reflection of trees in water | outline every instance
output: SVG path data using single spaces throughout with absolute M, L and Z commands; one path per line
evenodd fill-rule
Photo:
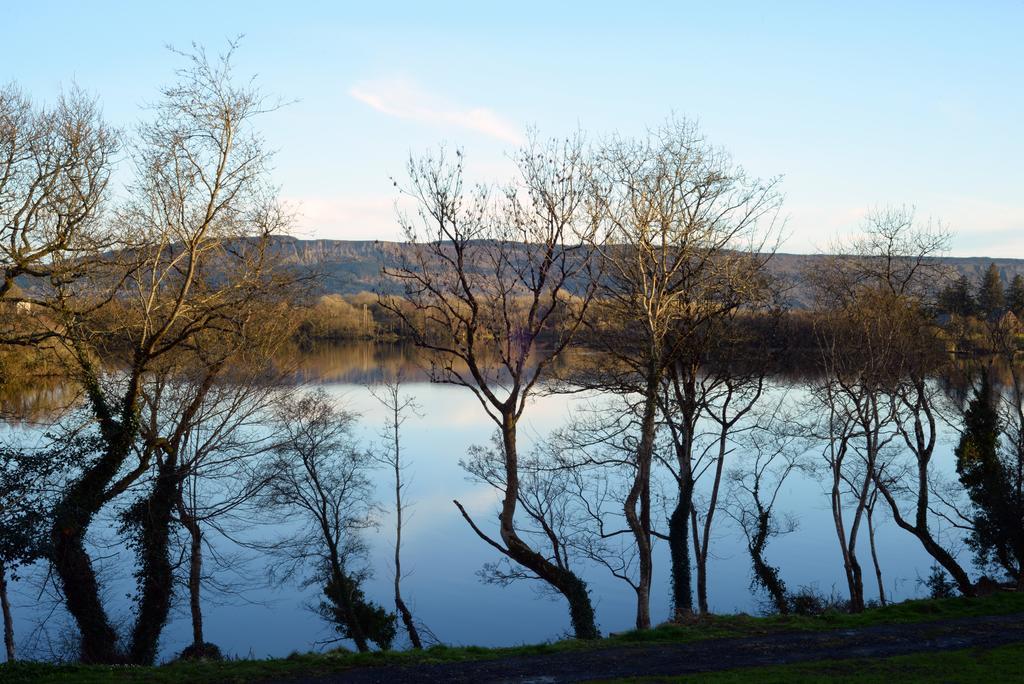
M 958 356 L 945 368 L 945 372 L 936 380 L 949 401 L 960 410 L 965 410 L 968 401 L 978 382 L 980 371 L 986 370 L 995 391 L 1002 395 L 1011 391 L 1014 385 L 1013 370 L 1004 357 L 996 355 L 989 356 Z M 1019 358 L 1016 364 L 1019 373 L 1022 367 Z
M 79 399 L 74 387 L 56 377 L 39 377 L 26 382 L 13 383 L 0 386 L 0 420 L 16 426 L 47 423 L 55 420 Z
M 357 384 L 377 384 L 400 372 L 407 382 L 430 381 L 430 352 L 402 342 L 388 343 L 367 340 L 320 344 L 306 350 L 293 350 L 284 361 L 296 367 L 293 377 L 296 383 L 309 382 L 329 383 L 334 382 Z M 594 355 L 586 350 L 568 350 L 561 355 L 555 365 L 557 370 L 565 372 L 584 367 Z M 500 374 L 501 370 L 496 362 L 489 365 L 493 371 Z M 457 364 L 454 369 L 460 372 L 466 370 Z
M 311 382 L 337 382 L 357 384 L 375 384 L 382 381 L 386 376 L 401 372 L 405 377 L 416 380 L 427 380 L 426 375 L 420 363 L 424 353 L 407 343 L 383 343 L 371 341 L 353 341 L 337 344 L 327 343 L 314 345 L 311 349 L 291 352 L 286 361 L 295 365 L 294 379 L 296 383 Z
M 0 348 L 0 422 L 20 427 L 30 424 L 52 422 L 67 408 L 77 401 L 76 391 L 64 381 L 62 367 L 52 349 L 41 346 L 34 347 Z
M 399 372 L 410 382 L 429 382 L 429 352 L 404 342 L 390 343 L 367 340 L 320 344 L 306 350 L 291 349 L 282 362 L 295 368 L 292 378 L 297 385 L 306 382 L 320 383 L 376 384 Z M 71 387 L 53 374 L 21 378 L 0 386 L 0 419 L 13 423 L 38 423 L 53 419 L 79 399 Z M 790 353 L 780 353 L 773 361 L 771 376 L 775 382 L 791 386 L 798 386 L 819 378 L 818 357 L 812 353 Z M 946 395 L 957 405 L 962 405 L 971 390 L 980 363 L 987 365 L 989 360 L 954 358 L 936 380 Z M 585 374 L 597 364 L 606 364 L 611 361 L 597 351 L 575 348 L 566 351 L 558 360 L 556 377 L 570 382 L 581 374 Z M 993 378 L 998 387 L 1006 388 L 1013 385 L 1009 367 L 1002 359 L 992 358 Z
M 372 341 L 350 341 L 342 343 L 324 343 L 307 350 L 292 349 L 281 360 L 281 365 L 295 369 L 291 377 L 294 383 L 320 383 L 377 384 L 400 372 L 407 381 L 429 381 L 429 353 L 406 343 L 384 343 Z M 39 423 L 56 420 L 59 414 L 79 399 L 72 383 L 64 382 L 56 375 L 34 377 L 28 376 L 0 385 L 0 419 L 12 423 Z

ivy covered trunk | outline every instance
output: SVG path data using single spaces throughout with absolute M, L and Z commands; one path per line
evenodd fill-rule
M 137 527 L 136 540 L 139 559 L 138 579 L 140 596 L 136 621 L 133 629 L 129 653 L 130 661 L 137 665 L 151 665 L 156 658 L 160 635 L 167 621 L 173 593 L 173 569 L 170 559 L 169 543 L 172 515 L 177 499 L 177 462 L 173 454 L 168 454 L 159 467 L 157 479 L 149 496 L 141 500 L 130 509 L 131 523 Z
M 6 575 L 6 568 L 1 560 L 0 562 L 0 608 L 2 611 L 4 630 L 4 642 L 7 662 L 13 662 L 16 658 L 13 619 L 9 601 L 7 580 Z
M 359 652 L 369 652 L 369 644 L 355 604 L 354 583 L 347 577 L 342 568 L 335 549 L 331 548 L 330 578 L 325 587 L 325 593 L 342 620 L 348 636 L 353 640 Z
M 754 572 L 755 582 L 763 587 L 769 594 L 777 612 L 784 615 L 789 613 L 789 608 L 785 585 L 779 576 L 779 572 L 777 568 L 767 563 L 763 556 L 770 532 L 770 513 L 762 510 L 758 515 L 755 532 L 750 541 L 749 548 Z
M 692 570 L 690 560 L 690 527 L 693 484 L 686 475 L 681 475 L 678 490 L 678 500 L 669 520 L 668 542 L 671 562 L 673 610 L 673 620 L 679 622 L 691 617 L 694 613 L 692 583 Z
M 334 546 L 330 546 L 329 577 L 324 589 L 328 602 L 322 605 L 322 614 L 333 622 L 341 635 L 352 639 L 360 652 L 369 652 L 371 642 L 375 643 L 382 651 L 390 649 L 396 634 L 395 615 L 389 612 L 379 605 L 367 599 L 361 587 L 359 578 L 347 573 Z
M 123 412 L 124 419 L 118 424 L 106 419 L 104 427 L 105 448 L 100 458 L 73 483 L 55 507 L 51 535 L 52 550 L 51 562 L 65 599 L 66 606 L 80 633 L 80 661 L 85 663 L 115 664 L 124 661 L 124 656 L 118 649 L 118 636 L 109 619 L 102 602 L 99 584 L 85 545 L 85 536 L 89 526 L 104 504 L 106 490 L 117 475 L 129 452 L 137 432 L 133 408 Z
M 190 541 L 189 576 L 188 582 L 190 613 L 193 636 L 193 644 L 197 647 L 202 647 L 205 643 L 201 602 L 202 566 L 202 534 L 198 525 L 193 520 L 189 527 Z
M 675 444 L 677 467 L 677 501 L 668 521 L 669 527 L 668 541 L 672 567 L 673 620 L 679 622 L 694 615 L 691 559 L 690 558 L 691 526 L 693 522 L 693 505 L 694 481 L 692 468 L 693 432 L 698 409 L 695 383 L 696 379 L 695 369 L 691 368 L 681 378 L 678 374 L 673 380 L 676 401 L 681 413 L 679 436 Z

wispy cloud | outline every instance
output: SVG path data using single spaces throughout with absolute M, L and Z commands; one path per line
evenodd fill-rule
M 427 92 L 412 82 L 402 79 L 392 79 L 358 83 L 349 90 L 350 96 L 378 111 L 393 117 L 436 125 L 453 126 L 473 131 L 514 144 L 521 144 L 524 138 L 519 128 L 490 109 L 482 107 L 464 107 Z

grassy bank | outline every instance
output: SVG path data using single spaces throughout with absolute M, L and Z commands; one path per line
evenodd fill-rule
M 978 682 L 1015 682 L 1024 677 L 1024 643 L 989 649 L 972 649 L 935 653 L 928 653 L 877 659 L 855 659 L 835 661 L 817 661 L 781 666 L 746 668 L 687 677 L 662 677 L 607 681 L 594 684 L 619 684 L 625 682 L 644 684 L 689 684 L 696 682 L 711 684 L 808 684 L 825 681 L 838 684 L 847 682 L 863 684 L 921 683 L 974 684 Z
M 1024 593 L 1002 593 L 986 597 L 912 601 L 869 610 L 857 615 L 833 613 L 813 617 L 799 616 L 752 617 L 744 615 L 714 616 L 683 625 L 666 625 L 644 632 L 627 632 L 592 643 L 570 640 L 509 648 L 435 647 L 422 652 L 401 651 L 360 654 L 341 651 L 322 654 L 296 654 L 284 659 L 232 660 L 221 662 L 176 662 L 154 667 L 112 667 L 26 663 L 0 666 L 0 682 L 72 682 L 79 683 L 122 682 L 248 682 L 262 679 L 327 674 L 364 666 L 452 662 L 647 644 L 688 642 L 704 639 L 762 635 L 786 631 L 845 629 L 877 625 L 921 622 L 966 617 L 1024 612 Z M 921 672 L 921 682 L 950 672 L 943 667 L 956 667 L 966 673 L 1012 667 L 1014 672 L 1024 671 L 1024 647 L 1016 646 L 978 653 L 956 652 L 858 662 L 814 663 L 701 676 L 701 681 L 810 681 L 823 675 L 853 677 L 842 681 L 892 680 L 894 668 L 903 668 L 910 673 Z

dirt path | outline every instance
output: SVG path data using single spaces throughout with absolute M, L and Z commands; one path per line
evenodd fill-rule
M 692 674 L 740 667 L 772 665 L 818 660 L 893 656 L 914 653 L 980 647 L 991 647 L 1024 641 L 1024 614 L 1010 615 L 818 632 L 795 632 L 753 637 L 710 640 L 690 643 L 611 648 L 582 652 L 513 657 L 494 660 L 400 667 L 396 666 L 357 669 L 329 676 L 281 680 L 293 684 L 366 683 L 484 683 L 549 684 L 635 676 L 662 676 Z

